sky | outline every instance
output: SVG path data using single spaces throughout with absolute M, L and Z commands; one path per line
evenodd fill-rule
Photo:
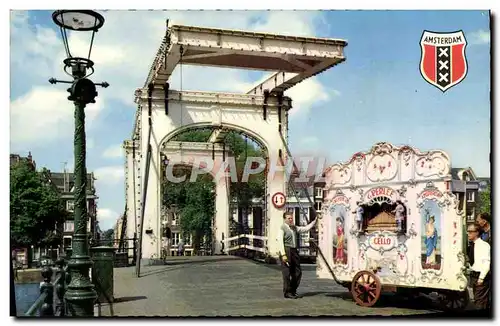
M 488 11 L 234 11 L 230 13 L 205 11 L 101 11 L 107 21 L 96 36 L 91 58 L 95 63 L 96 72 L 91 78 L 96 82 L 107 81 L 111 86 L 106 89 L 98 89 L 97 103 L 86 107 L 87 157 L 87 170 L 95 173 L 98 196 L 98 217 L 102 230 L 112 227 L 124 209 L 124 154 L 120 144 L 131 136 L 135 113 L 134 90 L 143 85 L 153 59 L 164 35 L 166 18 L 175 24 L 238 29 L 291 35 L 339 38 L 349 41 L 345 51 L 345 62 L 288 90 L 285 95 L 292 97 L 294 106 L 289 121 L 290 148 L 293 154 L 309 152 L 328 156 L 330 162 L 347 161 L 354 152 L 369 150 L 375 142 L 386 141 L 396 145 L 409 144 L 421 150 L 441 149 L 449 153 L 454 167 L 470 166 L 481 177 L 490 177 L 490 40 Z M 65 163 L 68 170 L 73 170 L 73 106 L 67 99 L 66 84 L 51 85 L 46 81 L 51 77 L 68 80 L 62 69 L 64 53 L 61 37 L 52 20 L 50 11 L 13 11 L 11 15 L 10 82 L 10 152 L 25 155 L 30 151 L 40 168 L 46 167 L 53 171 L 62 171 Z M 463 81 L 444 93 L 424 80 L 420 74 L 420 40 L 423 30 L 442 32 L 463 30 L 468 43 L 466 50 L 468 73 Z M 183 90 L 193 90 L 247 92 L 265 73 L 231 69 L 183 66 L 182 80 Z M 89 38 L 70 34 L 70 45 L 75 55 L 88 48 Z M 171 78 L 171 89 L 180 89 L 181 77 L 178 67 Z

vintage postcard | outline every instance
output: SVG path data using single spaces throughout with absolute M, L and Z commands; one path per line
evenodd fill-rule
M 96 10 L 17 11 L 11 11 L 10 194 L 11 314 L 19 316 L 157 316 L 247 316 L 435 316 L 491 316 L 491 142 L 492 57 L 491 12 L 487 10 L 178 11 Z

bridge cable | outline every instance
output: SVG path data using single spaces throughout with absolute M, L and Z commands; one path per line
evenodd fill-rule
M 132 152 L 133 165 L 132 163 L 133 169 L 132 168 L 133 188 L 133 197 L 134 203 L 133 207 L 134 213 L 133 212 L 134 222 L 134 230 L 136 234 L 137 232 L 137 211 L 136 202 L 137 204 L 136 197 L 137 190 L 136 183 L 136 148 L 136 144 L 135 139 L 132 139 L 132 143 L 133 147 Z
M 124 249 L 125 233 L 127 225 L 127 217 L 126 219 L 127 213 L 127 204 L 125 204 L 125 208 L 124 213 L 122 217 L 122 223 L 120 233 L 118 246 L 118 250 L 121 252 Z
M 299 205 L 300 212 L 305 218 L 308 224 L 310 221 L 306 214 L 301 202 L 293 181 L 287 173 L 285 167 L 284 171 L 288 181 L 288 184 L 292 191 Z M 335 282 L 340 285 L 344 284 L 336 278 L 333 269 L 332 269 L 318 244 L 315 240 L 309 239 L 309 242 L 313 244 L 319 254 L 327 267 Z M 288 157 L 292 162 L 294 171 L 299 171 L 294 161 L 285 139 L 282 133 L 279 133 Z M 308 191 L 307 186 L 303 188 L 306 196 L 313 210 L 316 219 L 318 217 L 317 212 L 313 202 L 310 197 Z M 282 162 L 283 166 L 285 166 L 284 159 Z
M 152 95 L 154 87 L 154 83 L 150 83 L 148 86 L 148 128 L 147 149 L 145 167 L 142 197 L 141 206 L 140 228 L 138 248 L 138 252 L 136 260 L 136 276 L 140 278 L 140 264 L 142 257 L 142 248 L 144 225 L 144 220 L 146 204 L 149 175 L 152 156 L 151 136 L 152 134 Z
M 180 92 L 179 96 L 180 106 L 180 127 L 184 126 L 183 125 L 183 103 L 182 99 L 183 91 L 183 52 L 184 50 L 182 45 L 181 45 L 179 51 L 180 49 Z
M 246 165 L 246 164 L 248 157 L 248 138 L 246 134 L 245 135 L 245 156 L 243 168 L 242 173 L 242 178 Z M 246 208 L 244 214 L 245 212 L 245 217 L 243 225 L 243 232 L 246 233 L 247 233 L 248 225 L 248 208 Z M 247 180 L 247 187 L 249 187 L 248 181 L 250 180 Z M 247 240 L 249 240 L 248 238 Z
M 167 19 L 166 21 L 166 25 L 165 46 L 165 60 L 164 65 L 166 70 L 168 71 L 167 61 L 168 57 L 168 53 L 171 45 L 171 41 L 170 37 L 171 33 L 169 29 L 169 19 Z M 163 87 L 165 96 L 164 101 L 164 105 L 165 115 L 167 115 L 168 117 L 169 112 L 168 108 L 169 102 L 169 97 L 168 99 L 170 85 L 168 81 L 170 77 L 170 75 L 168 75 L 167 79 Z
M 137 204 L 137 200 L 136 171 L 136 167 L 137 163 L 136 156 L 136 140 L 134 139 L 135 135 L 133 136 L 132 143 L 133 149 L 132 154 L 132 158 L 133 162 L 132 167 L 133 167 L 132 172 L 133 184 L 132 182 L 133 188 L 133 205 L 131 208 L 133 211 L 132 215 L 133 219 L 134 226 L 133 249 L 133 263 L 136 264 L 137 258 L 137 242 L 136 244 L 137 238 Z M 142 111 L 142 107 L 141 105 L 141 109 Z

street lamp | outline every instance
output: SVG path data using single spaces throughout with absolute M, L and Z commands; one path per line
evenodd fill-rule
M 104 24 L 103 16 L 91 10 L 57 10 L 52 15 L 53 21 L 60 29 L 67 57 L 63 60 L 65 72 L 72 77 L 73 81 L 63 81 L 52 78 L 48 80 L 51 84 L 62 83 L 70 84 L 68 100 L 72 101 L 75 107 L 74 156 L 74 187 L 75 191 L 74 222 L 75 227 L 73 236 L 72 255 L 68 263 L 68 267 L 71 279 L 64 297 L 68 304 L 68 311 L 70 316 L 85 317 L 93 317 L 94 303 L 97 297 L 89 276 L 89 269 L 92 265 L 89 254 L 89 246 L 87 232 L 87 216 L 86 193 L 87 180 L 86 161 L 85 108 L 87 104 L 94 103 L 97 96 L 96 86 L 108 87 L 110 85 L 105 82 L 97 84 L 86 78 L 94 73 L 94 64 L 90 57 L 95 34 Z M 67 31 L 84 32 L 92 32 L 91 40 L 87 58 L 77 57 L 72 56 L 68 42 Z

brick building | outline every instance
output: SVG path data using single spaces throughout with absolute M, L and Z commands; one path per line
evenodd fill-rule
M 33 169 L 34 170 L 36 170 L 36 163 L 33 159 L 30 151 L 27 157 L 23 157 L 18 154 L 10 154 L 10 166 L 23 161 L 27 162 Z
M 74 213 L 74 178 L 73 174 L 66 171 L 62 172 L 51 172 L 50 170 L 46 170 L 47 177 L 60 193 L 66 209 L 70 213 Z M 90 237 L 92 237 L 96 234 L 98 226 L 97 225 L 97 198 L 94 180 L 95 181 L 93 173 L 87 173 L 87 189 L 86 193 L 88 218 L 87 231 Z M 63 234 L 63 249 L 72 248 L 72 238 L 74 231 L 74 219 L 73 214 L 70 214 L 71 217 L 64 222 L 62 230 Z
M 489 178 L 478 178 L 470 166 L 465 168 L 451 168 L 452 180 L 452 191 L 459 200 L 459 207 L 466 210 L 466 220 L 467 224 L 473 223 L 478 212 L 479 196 L 479 192 L 486 190 L 489 182 Z

